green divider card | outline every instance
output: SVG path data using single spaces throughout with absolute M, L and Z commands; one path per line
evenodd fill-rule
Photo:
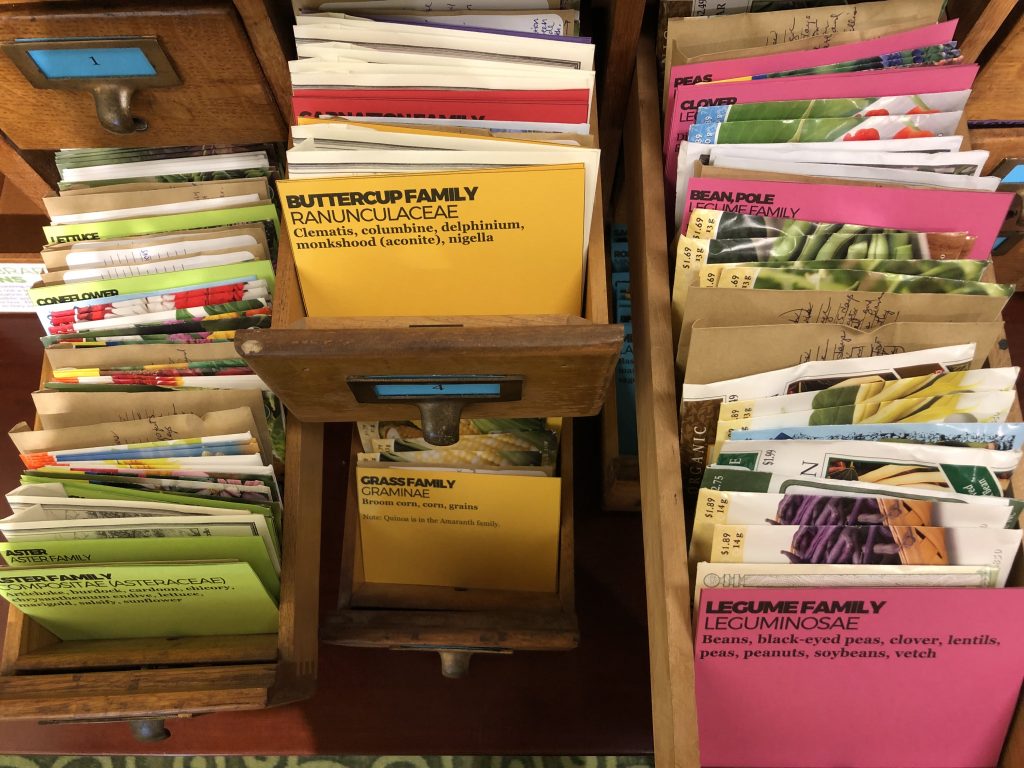
M 32 540 L 0 543 L 0 553 L 9 566 L 73 565 L 84 566 L 94 563 L 142 563 L 227 560 L 238 560 L 249 564 L 271 596 L 277 601 L 280 591 L 280 582 L 262 537 L 251 537 L 125 538 L 106 539 Z
M 248 562 L 209 562 L 201 563 L 97 564 L 0 568 L 0 594 L 62 640 L 74 640 L 264 634 L 278 631 L 278 608 Z
M 267 222 L 268 237 L 274 240 L 276 249 L 276 235 L 279 229 L 277 210 L 273 203 L 268 202 L 254 205 L 205 211 L 105 221 L 82 224 L 50 225 L 43 228 L 47 241 L 53 243 L 120 238 L 185 230 L 214 227 L 240 223 Z

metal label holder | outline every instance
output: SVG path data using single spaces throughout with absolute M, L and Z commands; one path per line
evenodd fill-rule
M 471 403 L 516 401 L 522 398 L 524 376 L 490 375 L 431 375 L 427 376 L 355 376 L 347 378 L 347 384 L 357 400 L 362 403 L 413 403 L 420 411 L 424 438 L 430 444 L 441 446 L 453 445 L 458 441 L 461 414 L 464 407 Z
M 156 37 L 123 37 L 119 38 L 97 38 L 24 40 L 2 43 L 0 47 L 11 59 L 32 85 L 38 89 L 89 91 L 93 96 L 99 121 L 106 130 L 116 134 L 128 134 L 148 129 L 148 123 L 145 119 L 131 114 L 131 100 L 136 90 L 143 89 L 179 86 L 182 82 Z M 135 76 L 113 76 L 91 77 L 85 74 L 57 77 L 47 76 L 31 56 L 32 52 L 51 50 L 122 49 L 139 49 L 154 70 L 154 74 Z

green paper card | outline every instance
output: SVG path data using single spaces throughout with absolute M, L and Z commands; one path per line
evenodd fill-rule
M 280 591 L 280 582 L 263 540 L 258 537 L 201 537 L 197 538 L 133 538 L 25 541 L 0 544 L 0 553 L 9 566 L 56 566 L 67 565 L 84 567 L 93 563 L 144 563 L 194 561 L 238 560 L 249 564 L 271 596 L 277 601 Z
M 209 563 L 103 564 L 66 566 L 14 567 L 0 569 L 0 595 L 63 640 L 73 640 L 263 634 L 278 632 L 278 608 L 249 564 L 240 562 Z
M 268 238 L 272 242 L 271 253 L 276 252 L 276 237 L 279 226 L 276 205 L 268 202 L 257 205 L 198 212 L 116 220 L 83 224 L 53 225 L 45 226 L 43 230 L 48 242 L 53 243 L 123 238 L 177 231 L 215 227 L 241 223 L 265 222 Z

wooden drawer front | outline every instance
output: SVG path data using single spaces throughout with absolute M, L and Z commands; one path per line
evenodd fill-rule
M 46 3 L 9 6 L 0 13 L 0 41 L 29 38 L 156 36 L 182 81 L 182 86 L 137 91 L 132 101 L 132 113 L 148 120 L 149 129 L 135 134 L 116 135 L 101 128 L 91 94 L 86 92 L 35 89 L 7 55 L 0 55 L 0 98 L 5 106 L 0 114 L 0 129 L 21 149 L 49 149 L 65 147 L 158 146 L 255 143 L 287 140 L 287 128 L 233 5 L 228 2 L 197 3 L 186 0 L 169 5 L 153 3 L 94 4 L 90 3 Z
M 594 236 L 601 224 L 595 224 L 588 264 L 588 319 L 559 316 L 519 316 L 424 318 L 305 318 L 291 251 L 285 238 L 278 253 L 273 328 L 239 331 L 234 342 L 239 352 L 297 418 L 312 422 L 332 422 L 421 418 L 415 403 L 360 403 L 347 383 L 350 377 L 401 376 L 407 377 L 497 375 L 523 378 L 520 399 L 466 405 L 464 418 L 495 417 L 588 416 L 598 413 L 609 388 L 623 340 L 623 326 L 607 324 L 607 310 L 605 297 L 603 238 Z
M 586 416 L 596 414 L 604 400 L 622 340 L 621 327 L 588 324 L 538 326 L 356 328 L 332 330 L 268 329 L 247 334 L 239 346 L 245 359 L 299 419 L 320 422 L 420 418 L 416 406 L 409 403 L 360 403 L 347 383 L 351 377 L 384 376 L 472 376 L 486 374 L 523 377 L 521 400 L 466 405 L 465 418 L 488 417 Z

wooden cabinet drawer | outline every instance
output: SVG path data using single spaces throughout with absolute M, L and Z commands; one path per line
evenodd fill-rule
M 694 688 L 693 628 L 690 620 L 691 587 L 688 569 L 679 444 L 678 396 L 675 378 L 669 294 L 669 259 L 664 201 L 659 99 L 652 41 L 644 38 L 639 46 L 634 83 L 625 125 L 625 191 L 630 209 L 629 216 L 634 348 L 637 370 L 637 410 L 640 474 L 646 574 L 655 758 L 658 765 L 692 768 L 701 766 L 697 729 L 697 709 Z M 1024 702 L 1018 704 L 999 764 L 1002 768 L 1018 768 L 1024 764 Z M 1009 354 L 1003 341 L 988 358 L 992 366 L 1009 366 Z M 1024 585 L 1024 569 L 1019 562 L 1010 578 L 1010 586 Z M 1012 481 L 1017 496 L 1024 485 L 1024 470 L 1019 468 Z M 1015 405 L 1009 420 L 1020 420 L 1019 405 Z
M 84 91 L 38 89 L 32 86 L 8 56 L 0 54 L 0 98 L 5 106 L 0 118 L 0 129 L 21 149 L 122 146 L 167 146 L 256 143 L 287 140 L 286 105 L 278 102 L 287 95 L 287 68 L 277 39 L 273 34 L 265 11 L 252 17 L 248 28 L 233 2 L 184 0 L 171 4 L 135 1 L 106 3 L 36 2 L 5 4 L 0 10 L 0 41 L 37 38 L 156 36 L 182 82 L 180 86 L 137 91 L 132 100 L 132 113 L 148 121 L 148 130 L 122 135 L 111 133 L 100 126 L 91 94 Z M 283 65 L 285 91 L 271 89 L 265 70 L 277 81 Z M 259 54 L 249 34 L 253 29 L 259 31 Z
M 559 467 L 561 482 L 561 511 L 559 525 L 557 589 L 550 592 L 534 592 L 373 583 L 365 579 L 359 530 L 359 513 L 355 470 L 357 453 L 362 450 L 358 438 L 353 434 L 346 501 L 344 533 L 341 543 L 341 581 L 337 608 L 325 616 L 320 636 L 327 643 L 359 647 L 440 652 L 443 674 L 452 678 L 465 674 L 472 653 L 508 653 L 518 651 L 570 650 L 578 645 L 578 628 L 575 607 L 573 511 L 573 444 L 571 419 L 566 419 L 562 425 Z
M 111 719 L 165 718 L 216 711 L 257 709 L 309 698 L 316 685 L 320 522 L 323 426 L 288 419 L 281 555 L 280 627 L 277 634 L 264 635 L 76 641 L 63 642 L 10 605 L 0 661 L 0 712 L 5 719 L 72 721 Z
M 273 328 L 239 332 L 235 342 L 241 354 L 297 418 L 314 422 L 421 418 L 413 402 L 366 402 L 351 380 L 377 376 L 427 377 L 432 376 L 471 377 L 485 375 L 521 378 L 521 391 L 514 400 L 468 404 L 462 414 L 464 418 L 491 417 L 589 416 L 598 413 L 607 393 L 623 338 L 622 326 L 608 324 L 603 226 L 599 210 L 593 218 L 586 281 L 586 317 L 544 316 L 492 316 L 436 318 L 305 318 L 288 240 L 282 239 L 278 261 Z

